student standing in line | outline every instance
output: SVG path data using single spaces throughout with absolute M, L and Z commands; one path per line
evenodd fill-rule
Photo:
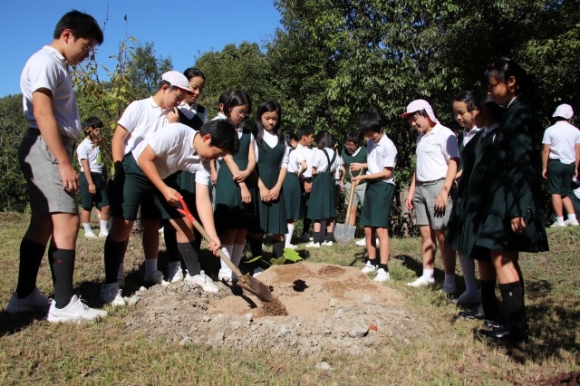
M 256 118 L 256 133 L 255 150 L 257 162 L 257 186 L 259 190 L 260 201 L 257 203 L 258 211 L 259 228 L 262 234 L 273 234 L 273 252 L 275 259 L 284 255 L 284 236 L 288 231 L 285 198 L 283 194 L 283 184 L 287 174 L 288 162 L 288 152 L 280 128 L 282 116 L 281 108 L 277 102 L 269 100 L 261 103 L 258 108 Z
M 314 151 L 311 147 L 312 143 L 314 140 L 314 128 L 310 126 L 303 126 L 297 131 L 298 143 L 296 148 L 298 160 L 299 163 L 303 166 L 304 170 L 300 176 L 299 175 L 303 194 L 303 211 L 305 215 L 307 213 L 312 185 L 313 180 L 312 175 L 312 164 Z M 310 236 L 309 232 L 312 221 L 306 217 L 303 220 L 302 234 L 299 239 L 303 242 L 310 242 Z
M 549 250 L 542 210 L 541 170 L 542 126 L 537 107 L 533 103 L 534 96 L 533 85 L 528 74 L 515 62 L 506 58 L 502 58 L 489 65 L 484 76 L 488 91 L 498 104 L 506 107 L 506 112 L 500 124 L 494 145 L 493 156 L 488 167 L 486 178 L 488 182 L 486 186 L 488 201 L 484 209 L 485 215 L 480 224 L 475 245 L 491 250 L 491 258 L 496 271 L 502 298 L 502 328 L 479 331 L 486 337 L 492 339 L 507 339 L 519 341 L 527 339 L 527 324 L 524 301 L 524 279 L 518 262 L 519 252 L 535 253 Z
M 255 213 L 252 200 L 255 185 L 250 177 L 256 165 L 256 160 L 254 144 L 254 138 L 250 130 L 243 127 L 242 123 L 248 116 L 251 109 L 251 99 L 244 91 L 234 90 L 229 95 L 223 109 L 224 113 L 237 132 L 240 143 L 239 151 L 234 155 L 226 155 L 221 161 L 217 177 L 215 201 L 215 223 L 223 245 L 222 249 L 235 265 L 239 265 L 246 241 L 246 236 L 251 214 Z M 217 279 L 230 282 L 237 279 L 227 265 L 221 260 L 221 266 Z
M 458 138 L 459 151 L 461 155 L 457 174 L 455 180 L 457 186 L 461 185 L 461 181 L 464 174 L 468 174 L 472 171 L 464 169 L 464 158 L 472 156 L 476 142 L 470 142 L 481 130 L 475 125 L 474 116 L 478 111 L 474 104 L 474 93 L 470 91 L 464 91 L 457 96 L 453 101 L 453 110 L 456 120 L 463 129 Z M 477 281 L 475 271 L 475 264 L 474 260 L 459 251 L 458 257 L 465 282 L 466 290 L 454 301 L 460 305 L 476 304 L 480 303 L 480 294 L 477 287 Z M 449 221 L 447 233 L 451 232 L 449 228 L 455 226 L 462 227 L 461 223 L 455 223 L 453 219 L 454 214 L 458 213 L 461 207 L 458 201 L 463 200 L 461 196 L 464 189 L 456 189 L 453 199 L 453 207 Z M 472 154 L 466 155 L 469 151 Z
M 316 134 L 317 149 L 314 155 L 312 163 L 312 170 L 313 180 L 306 217 L 312 220 L 314 224 L 314 234 L 313 241 L 304 246 L 308 248 L 318 248 L 322 245 L 327 246 L 332 246 L 334 237 L 332 227 L 332 221 L 335 217 L 336 209 L 334 199 L 334 180 L 333 175 L 338 167 L 338 156 L 336 151 L 330 147 L 331 143 L 331 137 L 329 131 L 323 130 Z M 325 222 L 325 227 L 320 223 Z
M 416 153 L 416 170 L 413 176 L 405 204 L 408 209 L 415 209 L 417 224 L 420 229 L 422 244 L 423 274 L 408 286 L 420 287 L 434 284 L 434 263 L 438 242 L 443 262 L 445 275 L 443 291 L 451 295 L 456 291 L 455 278 L 455 253 L 445 241 L 445 231 L 452 207 L 451 189 L 456 175 L 459 158 L 459 153 L 457 139 L 454 133 L 448 128 L 440 124 L 435 115 L 431 106 L 427 101 L 420 99 L 410 103 L 402 117 L 407 119 L 411 126 L 419 132 Z
M 186 95 L 182 103 L 178 106 L 179 122 L 195 130 L 199 130 L 203 124 L 209 122 L 209 117 L 204 106 L 199 105 L 197 101 L 203 91 L 205 84 L 205 76 L 198 68 L 188 68 L 183 72 L 188 81 L 192 93 Z M 168 274 L 168 281 L 172 282 L 177 282 L 184 279 L 181 263 L 180 254 L 178 248 L 175 229 L 172 226 L 164 227 L 164 237 L 169 261 L 167 270 Z M 179 191 L 194 217 L 198 218 L 195 204 L 196 200 L 196 175 L 186 170 L 176 172 L 177 187 L 179 187 Z M 195 228 L 193 230 L 195 237 L 193 244 L 197 253 L 199 253 L 201 242 L 201 235 Z
M 80 184 L 81 202 L 83 209 L 81 213 L 81 222 L 84 229 L 85 238 L 97 238 L 91 229 L 90 216 L 93 205 L 99 210 L 100 230 L 98 237 L 104 237 L 108 236 L 109 202 L 107 191 L 108 176 L 106 167 L 103 167 L 100 148 L 102 141 L 100 134 L 100 130 L 103 126 L 102 121 L 95 117 L 89 117 L 83 124 L 84 139 L 77 148 L 77 155 L 80 168 Z
M 298 142 L 298 138 L 296 134 L 290 134 L 287 142 L 288 154 L 288 163 L 287 174 L 283 184 L 283 193 L 286 212 L 288 232 L 285 236 L 285 248 L 297 249 L 296 245 L 291 244 L 293 234 L 296 220 L 302 220 L 304 215 L 302 199 L 303 199 L 299 178 L 306 169 L 298 160 L 299 153 L 296 149 Z
M 163 273 L 157 269 L 157 258 L 159 246 L 159 230 L 161 215 L 147 189 L 148 183 L 132 153 L 138 145 L 162 127 L 169 123 L 177 122 L 179 118 L 176 108 L 190 91 L 188 80 L 183 74 L 177 71 L 168 71 L 162 75 L 162 80 L 158 90 L 152 97 L 132 102 L 125 110 L 119 121 L 112 138 L 112 153 L 115 170 L 114 184 L 115 188 L 112 210 L 113 219 L 112 226 L 104 245 L 104 256 L 106 280 L 103 288 L 107 295 L 111 288 L 105 285 L 116 283 L 118 286 L 117 274 L 113 275 L 112 271 L 122 266 L 131 230 L 140 206 L 143 227 L 142 239 L 145 258 L 145 275 L 143 280 L 145 284 L 169 284 L 163 280 Z M 118 295 L 113 301 L 113 305 L 123 305 L 124 301 L 121 295 L 122 289 L 117 288 Z M 103 297 L 109 299 L 109 295 Z
M 543 139 L 542 160 L 542 177 L 548 181 L 547 193 L 550 194 L 556 220 L 550 227 L 578 226 L 574 205 L 569 196 L 571 180 L 578 176 L 578 164 L 580 160 L 580 130 L 568 122 L 573 116 L 573 108 L 567 104 L 560 104 L 552 115 L 556 122 L 545 131 Z M 567 219 L 565 222 L 563 214 L 565 208 L 567 215 Z
M 365 195 L 368 199 L 364 202 L 361 212 L 361 223 L 364 227 L 365 237 L 367 243 L 368 259 L 366 264 L 361 271 L 365 273 L 376 272 L 375 282 L 385 282 L 390 280 L 388 265 L 390 250 L 390 244 L 388 232 L 390 225 L 390 214 L 393 202 L 395 188 L 394 177 L 397 150 L 394 144 L 384 132 L 385 125 L 383 120 L 377 113 L 363 113 L 361 117 L 359 123 L 361 133 L 367 141 L 367 159 L 365 163 L 368 169 L 367 173 L 352 178 L 352 183 L 357 184 L 366 180 L 366 188 Z M 356 171 L 360 171 L 365 166 L 358 163 L 354 163 L 349 166 Z M 377 249 L 376 242 L 377 236 L 380 241 L 379 259 L 377 262 Z
M 53 41 L 31 56 L 26 63 L 21 75 L 20 84 L 23 96 L 23 109 L 29 128 L 18 149 L 20 167 L 27 182 L 31 211 L 30 224 L 21 242 L 18 283 L 6 309 L 7 313 L 15 313 L 39 311 L 48 313 L 47 318 L 48 322 L 78 322 L 107 316 L 105 311 L 89 308 L 73 291 L 73 276 L 79 221 L 76 193 L 79 188 L 79 177 L 72 165 L 73 149 L 81 129 L 77 102 L 68 68 L 79 64 L 89 57 L 95 46 L 103 43 L 103 33 L 96 20 L 90 15 L 73 10 L 62 17 L 57 24 L 53 36 Z M 36 283 L 39 268 L 49 239 L 48 257 L 54 285 L 54 299 L 51 304 L 49 299 L 38 290 Z
M 215 197 L 216 189 L 217 176 L 219 165 L 217 160 L 212 160 L 210 163 L 211 192 L 212 203 L 215 211 L 215 203 L 213 199 Z M 228 90 L 221 93 L 218 102 L 218 114 L 211 120 L 222 119 L 228 119 L 223 110 L 225 104 L 232 90 Z

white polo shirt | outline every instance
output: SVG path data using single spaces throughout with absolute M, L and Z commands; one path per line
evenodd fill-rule
M 287 171 L 290 173 L 298 173 L 301 167 L 298 158 L 299 153 L 298 153 L 297 149 L 293 149 L 289 146 L 287 146 L 288 153 L 287 154 L 288 158 L 288 162 Z
M 85 171 L 84 170 L 81 160 L 85 159 L 88 161 L 90 172 L 95 173 L 102 173 L 102 168 L 103 164 L 102 162 L 100 148 L 99 146 L 95 146 L 88 136 L 81 142 L 77 148 L 77 155 L 81 173 Z
M 449 128 L 437 123 L 428 134 L 423 133 L 419 134 L 417 141 L 416 156 L 416 180 L 420 182 L 435 181 L 446 177 L 449 161 L 453 158 L 459 158 L 459 153 L 457 137 Z
M 183 170 L 195 173 L 195 182 L 205 185 L 209 185 L 210 181 L 210 171 L 209 160 L 202 160 L 195 152 L 193 145 L 193 141 L 198 132 L 183 124 L 179 123 L 169 123 L 164 129 L 151 134 L 148 138 L 140 143 L 131 153 L 137 162 L 139 162 L 139 157 L 148 144 L 158 157 L 154 163 L 161 178 L 164 179 L 178 171 Z
M 172 110 L 162 109 L 151 97 L 145 99 L 132 102 L 125 110 L 117 123 L 127 130 L 129 134 L 125 140 L 125 155 L 131 152 L 148 136 L 167 124 L 167 114 Z
M 271 149 L 278 145 L 279 139 L 277 135 L 271 133 L 264 129 L 262 141 L 266 143 Z M 284 142 L 284 155 L 282 158 L 280 165 L 279 164 L 280 169 L 284 168 L 288 168 L 289 158 L 288 151 L 288 147 Z M 257 163 L 259 160 L 259 146 L 257 142 L 258 141 L 254 141 L 254 147 L 256 159 Z
M 368 167 L 367 171 L 367 175 L 381 172 L 386 168 L 392 168 L 393 170 L 392 177 L 381 180 L 384 182 L 389 183 L 394 185 L 394 172 L 396 161 L 397 150 L 394 144 L 386 134 L 383 134 L 377 143 L 371 140 L 367 140 L 367 163 Z
M 77 102 L 68 68 L 64 56 L 54 48 L 47 45 L 30 57 L 26 63 L 21 74 L 20 85 L 23 96 L 23 107 L 25 119 L 29 122 L 29 127 L 38 129 L 38 125 L 34 117 L 34 107 L 32 101 L 32 96 L 34 92 L 44 88 L 51 92 L 53 99 L 52 103 L 53 113 L 59 129 L 60 134 L 75 139 L 79 137 L 81 126 Z
M 314 154 L 312 163 L 312 167 L 316 167 L 317 172 L 324 172 L 329 171 L 332 173 L 334 173 L 340 165 L 339 156 L 333 149 L 326 147 L 328 148 L 314 150 Z M 329 167 L 328 160 L 329 160 L 333 163 Z M 336 153 L 336 155 L 333 162 L 333 158 Z M 328 155 L 328 159 L 327 161 L 326 155 Z
M 575 162 L 575 145 L 580 143 L 580 130 L 566 121 L 557 121 L 556 123 L 545 130 L 542 143 L 550 145 L 549 159 L 558 159 L 565 164 L 571 164 Z
M 314 153 L 314 149 L 298 144 L 295 151 L 298 151 L 297 157 L 300 164 L 302 161 L 306 161 L 307 168 L 302 175 L 305 178 L 312 178 L 312 169 Z

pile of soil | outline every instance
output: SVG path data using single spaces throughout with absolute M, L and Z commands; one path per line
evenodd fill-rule
M 267 270 L 257 278 L 272 289 L 272 293 L 279 302 L 263 303 L 250 293 L 244 292 L 237 286 L 229 286 L 219 283 L 220 290 L 219 294 L 208 294 L 186 282 L 176 283 L 166 287 L 158 286 L 137 292 L 129 301 L 133 308 L 128 318 L 127 329 L 156 337 L 164 337 L 182 344 L 204 344 L 239 349 L 250 349 L 254 347 L 276 351 L 293 351 L 300 356 L 327 351 L 344 352 L 357 355 L 374 353 L 377 348 L 394 341 L 408 343 L 421 338 L 424 326 L 401 307 L 401 299 L 396 291 L 383 284 L 375 283 L 356 268 L 302 262 L 297 264 L 275 266 Z

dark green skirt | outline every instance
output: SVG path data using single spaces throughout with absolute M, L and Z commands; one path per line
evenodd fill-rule
M 303 209 L 303 198 L 302 191 L 299 179 L 296 173 L 290 173 L 288 172 L 284 181 L 283 186 L 283 192 L 286 212 L 286 216 L 288 220 L 298 220 L 303 219 L 304 214 Z
M 243 203 L 241 197 L 241 191 L 239 185 L 233 180 L 233 176 L 225 163 L 220 165 L 216 184 L 215 207 L 214 216 L 216 228 L 219 234 L 227 230 L 242 229 L 247 229 L 250 221 L 250 216 L 254 215 L 256 211 L 254 202 L 255 198 L 254 183 L 248 178 L 245 182 L 249 190 L 252 197 L 252 202 L 248 204 Z M 241 170 L 246 169 L 242 164 Z
M 335 213 L 336 211 L 334 199 L 334 180 L 332 174 L 328 172 L 321 172 L 316 175 L 313 180 L 312 190 L 308 201 L 307 218 L 314 220 L 331 219 L 335 218 Z
M 390 228 L 390 214 L 393 202 L 395 187 L 393 184 L 382 182 L 384 181 L 369 181 L 367 184 L 364 203 L 362 208 L 360 221 L 363 226 L 375 228 Z
M 282 187 L 278 200 L 269 202 L 263 202 L 259 197 L 257 201 L 259 227 L 261 233 L 277 235 L 288 233 L 285 200 Z M 260 172 L 260 178 L 267 188 L 271 188 L 276 185 L 281 170 L 277 169 L 265 168 L 260 164 L 259 174 Z M 256 190 L 259 196 L 259 189 Z

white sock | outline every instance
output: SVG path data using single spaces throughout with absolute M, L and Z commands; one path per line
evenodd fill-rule
M 100 220 L 100 231 L 106 231 L 107 229 L 108 220 Z
M 568 220 L 573 221 L 577 220 L 576 219 L 576 214 L 568 214 L 567 216 Z
M 455 274 L 445 274 L 445 284 L 455 284 Z
M 291 241 L 294 229 L 294 224 L 289 224 L 287 225 L 288 229 L 288 233 L 285 236 L 285 247 L 289 247 L 290 244 L 291 246 Z
M 232 257 L 231 259 L 234 264 L 234 265 L 239 266 L 240 261 L 243 254 L 243 249 L 244 251 L 245 244 L 234 244 L 233 246 L 232 253 Z
M 459 260 L 462 272 L 464 277 L 466 288 L 466 292 L 473 293 L 477 291 L 477 282 L 475 272 L 475 261 L 467 256 L 459 254 Z
M 156 258 L 152 259 L 145 259 L 145 274 L 146 276 L 150 276 L 154 274 L 158 269 L 157 268 L 158 259 Z
M 233 245 L 222 245 L 222 251 L 230 260 L 232 259 L 233 249 Z M 220 258 L 220 262 L 221 268 L 222 270 L 228 272 L 226 271 L 231 271 L 230 269 L 225 262 L 221 259 Z
M 84 223 L 82 224 L 84 229 L 85 233 L 93 233 L 91 226 L 91 224 L 89 223 Z
M 558 223 L 562 223 L 564 221 L 564 217 L 562 216 L 558 217 L 556 217 L 556 219 Z
M 427 279 L 433 279 L 434 274 L 434 270 L 432 269 L 423 269 L 423 273 L 422 276 Z

